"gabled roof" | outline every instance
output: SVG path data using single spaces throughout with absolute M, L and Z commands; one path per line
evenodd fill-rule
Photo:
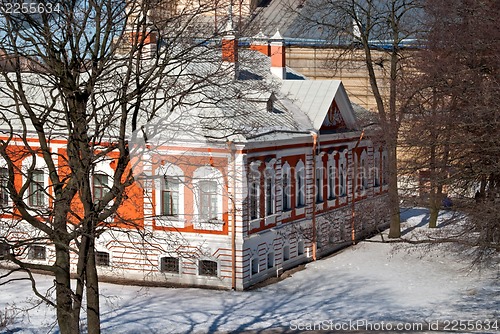
M 348 128 L 354 130 L 358 128 L 353 109 L 342 83 L 340 80 L 306 80 L 302 81 L 292 80 L 286 80 L 282 82 L 281 93 L 287 98 L 292 100 L 310 119 L 314 130 L 319 131 L 324 120 L 328 113 L 328 111 L 334 100 L 337 104 L 340 110 L 342 116 Z

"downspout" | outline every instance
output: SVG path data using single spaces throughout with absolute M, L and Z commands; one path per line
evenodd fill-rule
M 312 172 L 313 178 L 313 199 L 312 203 L 313 207 L 312 214 L 312 258 L 315 262 L 317 258 L 317 241 L 316 218 L 316 198 L 315 198 L 317 190 L 316 179 L 316 152 L 318 141 L 318 135 L 315 131 L 310 131 L 311 135 L 313 139 L 313 149 L 312 153 L 313 157 L 313 174 Z
M 231 265 L 232 289 L 235 290 L 237 289 L 236 282 L 236 201 L 235 197 L 236 191 L 236 179 L 235 146 L 231 140 L 227 144 L 230 150 L 231 154 L 231 161 L 233 173 L 232 180 L 231 179 L 232 184 L 231 205 L 232 205 L 231 210 L 231 232 L 232 230 L 231 239 L 231 249 L 232 267 Z

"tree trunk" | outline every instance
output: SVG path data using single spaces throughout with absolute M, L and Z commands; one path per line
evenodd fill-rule
M 389 181 L 388 194 L 389 199 L 390 221 L 390 229 L 388 237 L 391 238 L 398 238 L 401 236 L 400 223 L 399 198 L 397 180 L 397 159 L 396 146 L 393 142 L 388 145 L 388 177 Z
M 75 317 L 73 310 L 73 293 L 71 288 L 70 273 L 70 258 L 68 245 L 61 246 L 56 243 L 56 258 L 55 265 L 56 269 L 55 273 L 56 289 L 56 301 L 57 307 L 56 311 L 59 328 L 61 334 L 79 334 L 79 324 L 78 317 Z
M 93 240 L 90 240 L 90 246 L 88 250 L 88 256 L 86 270 L 86 284 L 87 306 L 87 329 L 89 334 L 100 334 L 100 318 L 99 295 L 99 286 L 95 257 L 94 244 Z

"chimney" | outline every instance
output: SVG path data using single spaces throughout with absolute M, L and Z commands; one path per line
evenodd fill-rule
M 233 71 L 236 79 L 238 75 L 238 41 L 234 27 L 232 16 L 232 3 L 230 3 L 228 14 L 228 20 L 222 40 L 222 56 L 223 66 Z
M 271 73 L 281 79 L 286 79 L 286 74 L 285 51 L 285 46 L 284 39 L 278 30 L 275 35 L 270 39 L 270 46 L 271 68 Z
M 258 34 L 253 37 L 252 36 L 252 41 L 250 45 L 250 49 L 253 50 L 258 51 L 262 53 L 267 56 L 270 56 L 271 52 L 270 51 L 269 39 L 261 30 Z

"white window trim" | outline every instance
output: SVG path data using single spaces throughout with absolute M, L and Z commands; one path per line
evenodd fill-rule
M 325 153 L 321 152 L 316 158 L 316 165 L 315 178 L 314 183 L 315 181 L 315 187 L 316 191 L 314 195 L 314 201 L 317 205 L 321 205 L 325 202 L 324 189 L 324 174 L 323 157 Z M 320 201 L 317 201 L 317 197 L 319 191 L 320 197 Z M 320 177 L 319 180 L 319 186 L 317 185 L 318 181 L 318 176 Z
M 171 163 L 166 163 L 156 169 L 154 184 L 155 194 L 155 220 L 157 226 L 181 228 L 185 227 L 184 205 L 185 187 L 185 178 L 181 168 Z M 179 180 L 178 199 L 179 200 L 178 207 L 178 216 L 171 216 L 163 215 L 162 210 L 162 193 L 164 180 L 164 176 L 175 178 Z
M 374 151 L 374 164 L 373 169 L 374 167 L 373 180 L 373 187 L 379 188 L 381 184 L 380 176 L 380 171 L 381 167 L 380 166 L 381 160 L 381 156 L 379 148 L 375 148 Z
M 32 171 L 38 170 L 43 171 L 43 175 L 44 175 L 43 179 L 44 199 L 44 205 L 34 207 L 34 209 L 47 208 L 49 205 L 49 187 L 48 189 L 49 181 L 49 176 L 48 172 L 47 167 L 43 158 L 35 154 L 35 164 Z M 27 181 L 27 174 L 31 167 L 32 163 L 32 156 L 29 156 L 22 160 L 22 178 L 23 186 Z M 30 191 L 29 186 L 24 193 L 23 200 L 29 203 Z M 33 210 L 27 210 L 32 214 L 34 213 Z M 28 208 L 30 207 L 28 204 Z
M 338 196 L 337 189 L 337 184 L 336 180 L 338 172 L 337 168 L 336 163 L 335 157 L 337 153 L 335 150 L 334 152 L 328 155 L 327 168 L 326 173 L 327 171 L 327 192 L 328 198 L 327 198 L 329 206 L 332 201 L 334 201 Z M 332 189 L 330 180 L 331 180 L 330 170 L 331 166 L 333 169 L 333 189 Z M 333 197 L 329 195 L 333 192 Z
M 306 196 L 307 198 L 306 183 L 306 174 L 304 162 L 303 162 L 301 158 L 297 163 L 295 169 L 295 193 L 296 199 L 295 204 L 296 210 L 305 207 L 307 203 Z M 299 180 L 301 180 L 302 186 L 303 187 L 299 187 Z M 302 188 L 303 190 L 302 194 L 300 194 L 301 190 L 301 189 L 298 188 Z M 300 199 L 302 199 L 304 203 L 300 203 Z
M 368 166 L 367 161 L 367 157 L 368 157 L 366 149 L 363 149 L 359 157 L 359 161 L 358 172 L 361 173 L 360 178 L 359 178 L 361 182 L 361 187 L 359 187 L 362 196 L 363 195 L 364 195 L 369 186 L 368 170 L 367 169 Z
M 248 217 L 251 222 L 255 222 L 256 221 L 260 223 L 261 217 L 262 219 L 262 214 L 260 206 L 261 188 L 260 186 L 261 182 L 261 176 L 259 170 L 258 170 L 261 164 L 261 161 L 255 161 L 250 164 L 250 168 L 248 176 Z M 252 204 L 251 191 L 254 186 L 253 183 L 255 182 L 257 186 L 256 189 L 256 196 L 255 200 L 256 210 L 256 217 L 252 219 L 251 209 L 252 211 Z
M 348 188 L 347 179 L 347 150 L 343 150 L 340 154 L 339 159 L 339 190 L 338 197 L 342 198 L 343 197 L 347 197 Z M 341 190 L 340 187 L 343 182 L 344 186 Z
M 193 203 L 194 215 L 193 224 L 196 229 L 221 231 L 224 223 L 223 220 L 223 177 L 221 172 L 216 168 L 209 166 L 204 166 L 195 170 L 193 174 L 193 195 L 194 199 Z M 200 181 L 215 181 L 217 185 L 217 220 L 208 222 L 199 220 L 200 206 L 199 208 L 200 202 L 199 193 L 200 189 L 199 185 Z
M 287 175 L 288 185 L 289 190 L 292 186 L 291 181 L 291 170 L 290 165 L 286 162 L 285 162 L 282 167 L 281 172 L 281 194 L 282 202 L 281 204 L 282 218 L 287 215 L 285 213 L 291 211 L 291 191 L 286 192 L 285 189 L 285 184 L 283 183 L 285 174 Z M 289 204 L 287 209 L 285 209 L 285 204 L 284 200 L 286 200 Z M 288 215 L 287 219 L 291 215 Z
M 266 167 L 264 173 L 264 196 L 265 206 L 264 211 L 265 209 L 265 217 L 275 217 L 276 211 L 276 175 L 275 171 L 274 166 L 276 159 L 272 159 L 270 162 L 266 162 Z M 269 214 L 268 211 L 269 211 L 267 193 L 269 179 L 271 184 L 271 211 Z M 267 225 L 267 218 L 266 223 Z

